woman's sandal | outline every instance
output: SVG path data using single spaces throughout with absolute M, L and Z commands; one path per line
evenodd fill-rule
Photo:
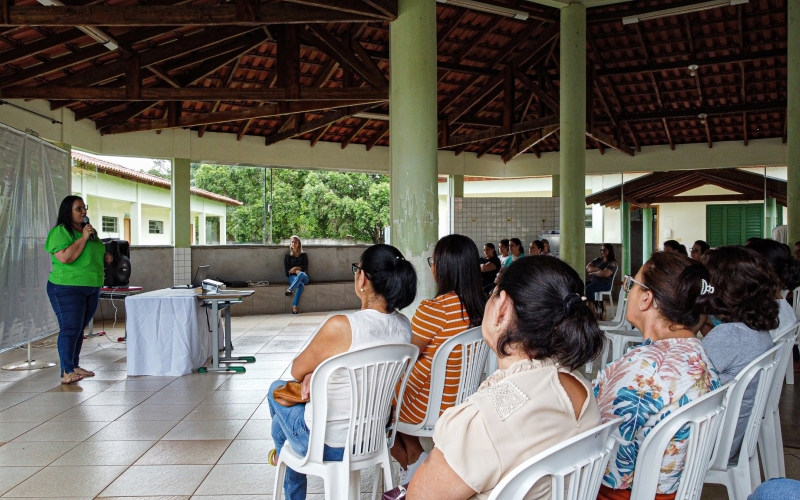
M 269 452 L 268 457 L 268 463 L 272 466 L 277 466 L 278 460 L 278 456 L 277 452 L 275 448 L 274 448 Z
M 74 368 L 74 373 L 76 373 L 81 376 L 85 378 L 88 377 L 94 377 L 95 373 L 91 371 L 78 367 Z
M 74 383 L 79 381 L 83 379 L 83 376 L 75 372 L 71 372 L 63 375 L 61 380 L 61 384 L 66 385 Z

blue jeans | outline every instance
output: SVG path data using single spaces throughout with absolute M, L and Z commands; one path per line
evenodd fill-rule
M 99 287 L 58 285 L 47 282 L 47 293 L 59 324 L 59 333 L 57 343 L 62 374 L 74 372 L 75 368 L 79 366 L 79 357 L 83 339 L 83 331 L 94 316 L 99 300 Z
M 305 285 L 309 283 L 309 278 L 307 274 L 301 271 L 294 275 L 291 275 L 288 277 L 290 285 L 289 284 L 288 290 L 297 289 L 293 302 L 293 306 L 296 307 L 299 305 L 300 298 L 304 290 Z
M 783 478 L 776 478 L 767 481 L 758 486 L 754 492 L 748 498 L 748 500 L 793 500 L 800 499 L 800 481 Z
M 304 419 L 305 404 L 299 404 L 289 407 L 282 406 L 275 401 L 272 394 L 275 388 L 284 385 L 285 381 L 277 380 L 271 384 L 267 398 L 272 419 L 272 425 L 271 432 L 277 453 L 280 454 L 283 445 L 288 441 L 293 451 L 302 456 L 308 454 L 309 436 L 309 430 L 306 425 Z M 307 491 L 307 475 L 296 472 L 287 466 L 284 481 L 284 493 L 287 500 L 305 500 Z M 343 459 L 344 448 L 333 448 L 324 444 L 323 461 L 339 461 Z

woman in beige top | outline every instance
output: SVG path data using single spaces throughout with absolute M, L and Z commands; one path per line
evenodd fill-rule
M 482 327 L 484 339 L 498 356 L 499 369 L 482 384 L 477 393 L 461 404 L 446 411 L 437 422 L 434 436 L 435 448 L 413 477 L 407 496 L 408 500 L 447 500 L 486 499 L 504 476 L 530 457 L 600 424 L 600 414 L 589 385 L 577 369 L 599 354 L 605 339 L 582 295 L 584 284 L 576 272 L 562 261 L 544 256 L 533 256 L 514 263 L 514 272 L 502 272 L 497 286 L 486 306 Z M 526 499 L 550 498 L 550 479 L 546 478 L 533 486 Z

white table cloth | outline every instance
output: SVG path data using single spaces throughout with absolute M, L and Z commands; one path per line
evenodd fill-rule
M 210 313 L 196 297 L 196 292 L 192 289 L 163 289 L 127 297 L 125 301 L 127 337 L 127 372 L 129 376 L 149 375 L 162 376 L 179 376 L 188 374 L 202 366 L 212 354 L 211 335 L 208 327 L 207 314 L 210 318 Z

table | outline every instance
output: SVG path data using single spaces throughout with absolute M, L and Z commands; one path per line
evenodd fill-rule
M 139 293 L 144 289 L 140 286 L 130 286 L 126 287 L 101 287 L 99 298 L 101 300 L 108 300 L 112 301 L 116 299 L 122 299 L 124 304 L 124 299 L 128 296 Z M 95 333 L 93 331 L 93 325 L 94 319 L 93 317 L 88 326 L 88 334 L 84 335 L 84 339 L 106 334 L 105 330 Z M 127 330 L 124 338 L 119 340 L 125 340 L 127 337 Z
M 129 376 L 147 375 L 168 376 L 179 376 L 188 374 L 201 367 L 212 354 L 216 341 L 212 343 L 211 332 L 218 330 L 218 324 L 203 305 L 194 289 L 163 289 L 126 297 L 125 302 L 127 316 L 126 320 L 127 342 L 127 372 Z M 215 328 L 210 327 L 213 321 Z
M 254 356 L 247 356 L 231 357 L 232 348 L 230 307 L 234 304 L 242 302 L 243 298 L 253 294 L 254 290 L 225 290 L 218 293 L 201 294 L 198 299 L 202 300 L 205 306 L 211 308 L 213 317 L 218 318 L 221 310 L 225 310 L 225 337 L 224 342 L 225 354 L 224 358 L 219 358 L 219 322 L 214 322 L 212 336 L 212 364 L 209 368 L 202 367 L 197 370 L 201 373 L 230 371 L 241 373 L 246 372 L 245 367 L 237 366 L 220 366 L 220 363 L 231 363 L 240 362 L 249 363 L 257 361 Z

